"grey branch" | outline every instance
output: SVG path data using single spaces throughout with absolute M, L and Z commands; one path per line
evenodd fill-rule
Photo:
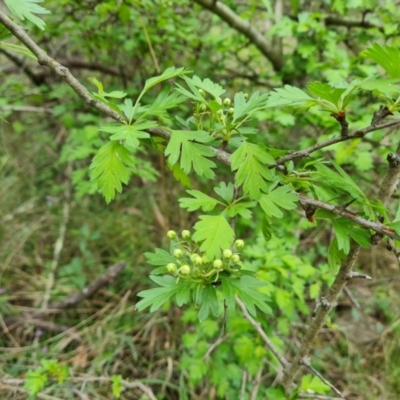
M 382 129 L 400 125 L 400 120 L 395 120 L 383 124 L 372 126 L 367 127 L 361 130 L 357 130 L 348 136 L 341 136 L 335 137 L 314 145 L 308 148 L 290 153 L 275 160 L 277 164 L 282 164 L 286 162 L 297 158 L 308 157 L 312 153 L 323 148 L 330 146 L 337 143 L 350 140 L 359 139 L 363 137 L 368 133 L 370 133 Z
M 290 364 L 279 352 L 274 345 L 265 332 L 262 328 L 260 323 L 257 322 L 248 312 L 246 307 L 242 301 L 236 296 L 236 302 L 242 310 L 244 316 L 256 330 L 259 334 L 268 348 L 275 356 L 283 367 L 284 368 L 288 368 Z
M 340 207 L 311 198 L 308 197 L 302 194 L 299 194 L 300 203 L 303 207 L 314 207 L 326 210 L 350 220 L 359 225 L 372 230 L 380 234 L 388 237 L 394 239 L 400 240 L 400 237 L 394 230 L 379 222 L 371 221 L 363 218 L 345 209 L 344 210 Z
M 282 53 L 276 51 L 260 32 L 248 21 L 242 19 L 233 11 L 227 6 L 220 1 L 210 0 L 194 0 L 199 4 L 213 13 L 217 15 L 224 21 L 234 29 L 240 32 L 250 40 L 271 63 L 275 71 L 280 71 L 284 65 L 284 61 Z
M 94 99 L 86 88 L 70 73 L 69 69 L 62 65 L 52 58 L 33 41 L 23 28 L 16 24 L 8 17 L 4 13 L 0 11 L 0 23 L 2 24 L 17 38 L 37 57 L 39 64 L 46 66 L 59 76 L 89 105 L 95 108 L 99 111 L 118 121 L 123 121 L 124 117 L 106 105 Z
M 300 362 L 304 365 L 315 375 L 320 378 L 322 382 L 323 382 L 328 386 L 339 396 L 343 399 L 344 398 L 341 392 L 333 385 L 328 381 L 316 370 L 312 367 L 310 360 L 308 357 L 306 357 Z
M 325 320 L 332 308 L 332 305 L 336 303 L 339 296 L 346 284 L 356 262 L 360 249 L 360 245 L 352 241 L 349 254 L 346 259 L 342 261 L 341 266 L 333 284 L 326 295 L 326 299 L 331 307 L 320 307 L 315 318 L 311 323 L 309 328 L 303 340 L 300 348 L 290 367 L 284 370 L 284 376 L 282 381 L 283 387 L 288 387 L 301 366 L 301 361 L 308 355 L 319 332 L 323 326 Z M 387 204 L 390 197 L 391 197 L 396 186 L 393 182 L 398 182 L 400 171 L 400 163 L 397 163 L 397 156 L 400 156 L 400 142 L 395 153 L 396 157 L 388 157 L 389 166 L 380 186 L 378 197 L 383 204 Z M 395 173 L 392 169 L 396 169 Z M 383 186 L 387 186 L 386 190 Z

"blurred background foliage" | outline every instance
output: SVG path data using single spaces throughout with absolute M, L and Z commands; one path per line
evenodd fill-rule
M 153 314 L 135 312 L 136 293 L 150 286 L 148 275 L 152 268 L 145 263 L 143 253 L 167 244 L 165 235 L 168 229 L 190 229 L 197 217 L 180 209 L 177 200 L 186 189 L 174 180 L 163 156 L 143 147 L 140 154 L 139 173 L 108 207 L 87 176 L 91 157 L 106 139 L 96 129 L 104 118 L 81 101 L 65 83 L 35 62 L 0 47 L 0 114 L 8 122 L 0 121 L 0 355 L 0 376 L 24 379 L 28 370 L 37 370 L 42 360 L 54 359 L 82 381 L 49 382 L 41 394 L 61 399 L 112 399 L 110 382 L 99 378 L 120 375 L 125 379 L 138 379 L 153 390 L 158 399 L 284 399 L 270 389 L 279 367 L 254 330 L 238 311 L 229 310 L 226 334 L 222 335 L 223 318 L 198 323 L 196 310 L 167 307 Z M 301 87 L 314 80 L 333 83 L 381 73 L 372 63 L 365 61 L 360 53 L 373 42 L 400 47 L 400 9 L 395 0 L 251 1 L 223 1 L 238 16 L 260 32 L 279 56 L 273 63 L 245 36 L 199 4 L 207 1 L 169 0 L 47 0 L 44 5 L 53 13 L 44 17 L 47 27 L 43 32 L 26 22 L 30 35 L 54 58 L 69 68 L 81 82 L 95 90 L 87 78 L 94 76 L 109 90 L 124 90 L 133 98 L 142 90 L 145 80 L 170 66 L 185 67 L 226 87 L 230 98 L 237 92 L 266 92 L 287 83 Z M 358 269 L 374 277 L 373 283 L 359 282 L 349 292 L 360 305 L 358 310 L 345 294 L 316 344 L 312 358 L 313 365 L 350 399 L 399 399 L 400 387 L 398 266 L 394 256 L 382 245 L 363 252 Z M 273 316 L 259 320 L 278 348 L 289 355 L 295 353 L 316 299 L 335 277 L 327 265 L 326 254 L 332 233 L 326 226 L 309 224 L 300 209 L 286 215 L 268 243 L 262 235 L 263 215 L 257 214 L 237 226 L 238 236 L 245 239 L 245 266 L 258 272 L 260 278 L 272 284 L 263 288 L 273 300 Z M 278 149 L 300 149 L 339 133 L 339 125 L 328 113 L 313 109 L 299 116 L 286 109 L 268 109 L 257 114 L 254 125 L 260 129 L 258 140 Z M 385 156 L 396 147 L 396 135 L 391 130 L 374 132 L 362 141 L 344 142 L 323 150 L 325 156 L 339 162 L 367 194 L 373 194 L 386 167 Z M 51 292 L 51 300 L 59 300 L 84 288 L 115 262 L 125 259 L 127 266 L 111 285 L 72 309 L 46 318 L 47 324 L 33 321 L 8 325 L 6 319 L 40 308 L 52 266 L 55 247 L 62 228 L 66 230 Z M 351 130 L 368 126 L 379 104 L 365 93 L 352 102 L 348 118 Z M 1 399 L 28 399 L 28 389 L 4 383 L 0 383 Z M 148 399 L 138 387 L 121 392 L 120 399 Z M 177 115 L 188 117 L 192 111 L 189 103 L 177 110 Z M 227 167 L 219 166 L 218 181 L 230 176 Z M 145 95 L 144 102 L 150 103 L 160 88 Z M 192 187 L 207 190 L 203 181 L 193 180 Z M 308 160 L 298 160 L 295 165 L 302 165 Z

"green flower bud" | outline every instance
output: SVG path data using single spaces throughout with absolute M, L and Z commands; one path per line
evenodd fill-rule
M 172 240 L 173 239 L 175 239 L 177 235 L 175 231 L 173 230 L 169 230 L 167 233 L 167 237 Z
M 220 105 L 224 104 L 223 103 L 221 98 L 217 98 L 215 99 L 218 104 Z
M 196 259 L 195 257 L 193 261 L 194 265 L 199 266 L 201 266 L 203 264 L 203 260 L 202 257 L 201 257 L 198 255 L 196 255 Z
M 175 273 L 177 269 L 177 268 L 176 264 L 172 263 L 168 263 L 170 264 L 167 264 L 166 268 L 169 273 Z
M 183 230 L 181 234 L 183 239 L 187 239 L 186 240 L 190 238 L 191 236 L 191 234 L 189 230 Z
M 199 88 L 199 92 L 204 98 L 206 94 L 204 90 L 200 89 Z
M 183 275 L 189 275 L 191 271 L 191 270 L 190 266 L 185 264 L 180 267 L 179 272 Z
M 239 239 L 235 241 L 234 245 L 237 249 L 241 249 L 243 248 L 245 244 L 243 240 Z
M 231 100 L 229 98 L 225 98 L 223 102 L 224 106 L 225 106 L 229 107 L 231 104 Z
M 228 110 L 228 114 L 231 115 L 235 114 L 234 113 L 234 108 L 232 107 L 231 106 Z
M 200 258 L 202 258 L 202 264 L 204 265 L 208 263 L 209 261 L 207 256 L 205 255 L 204 255 Z
M 203 103 L 202 102 L 199 106 L 199 110 L 202 112 L 206 111 L 206 105 Z
M 239 254 L 233 254 L 231 258 L 231 261 L 236 264 L 240 262 L 240 258 Z
M 249 98 L 249 94 L 248 93 L 244 93 L 244 98 L 247 99 Z
M 223 252 L 223 257 L 226 259 L 230 259 L 232 257 L 233 253 L 230 249 L 225 249 Z
M 184 255 L 182 250 L 180 249 L 175 249 L 173 254 L 175 254 L 173 255 L 177 258 L 182 258 L 183 256 Z
M 216 269 L 222 269 L 223 265 L 223 261 L 219 259 L 215 259 L 213 262 L 213 267 Z

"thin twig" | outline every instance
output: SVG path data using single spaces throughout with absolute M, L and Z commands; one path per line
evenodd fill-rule
M 88 90 L 70 73 L 69 69 L 64 66 L 46 54 L 27 33 L 24 29 L 12 21 L 7 15 L 0 11 L 0 23 L 2 24 L 17 38 L 37 57 L 39 64 L 46 66 L 65 81 L 87 104 L 117 121 L 124 121 L 124 117 L 106 105 L 94 99 Z
M 209 0 L 194 0 L 199 4 L 213 13 L 217 15 L 224 21 L 234 29 L 240 32 L 250 40 L 271 63 L 275 71 L 280 71 L 284 65 L 284 61 L 283 54 L 272 47 L 263 34 L 256 29 L 254 25 L 243 19 L 239 16 L 230 8 L 221 1 Z
M 236 302 L 242 310 L 244 316 L 256 330 L 264 341 L 264 342 L 269 349 L 275 356 L 283 367 L 286 368 L 290 365 L 288 361 L 281 355 L 267 335 L 263 329 L 262 330 L 261 324 L 256 321 L 249 313 L 246 307 L 242 301 L 236 296 Z
M 343 400 L 343 398 L 334 397 L 322 395 L 315 394 L 301 393 L 299 394 L 299 398 L 303 399 L 322 400 Z
M 332 389 L 333 392 L 339 396 L 340 396 L 341 399 L 345 399 L 344 398 L 341 392 L 332 384 L 327 380 L 316 370 L 312 367 L 310 360 L 308 357 L 306 357 L 302 359 L 302 364 L 308 368 L 314 375 L 320 378 L 322 382 L 323 382 Z
M 260 368 L 259 368 L 254 381 L 253 382 L 253 387 L 251 391 L 250 398 L 250 400 L 256 400 L 257 398 L 260 385 L 261 381 L 263 368 L 264 367 L 262 364 Z
M 387 236 L 394 239 L 400 240 L 400 236 L 394 230 L 390 228 L 378 221 L 376 222 L 365 219 L 347 210 L 332 204 L 326 203 L 322 201 L 310 198 L 302 194 L 299 194 L 300 205 L 301 204 L 303 208 L 308 208 L 313 207 L 322 209 L 326 210 L 350 220 L 368 229 L 370 229 L 382 235 Z
M 350 247 L 350 251 L 346 259 L 342 261 L 341 266 L 334 282 L 328 292 L 325 298 L 327 306 L 319 308 L 316 316 L 311 323 L 302 342 L 301 346 L 296 355 L 289 368 L 285 369 L 282 383 L 284 387 L 288 388 L 299 368 L 303 359 L 308 356 L 313 344 L 327 317 L 337 300 L 348 280 L 349 275 L 353 269 L 361 247 L 358 243 L 352 242 Z M 382 203 L 386 205 L 397 185 L 400 172 L 400 163 L 397 163 L 397 158 L 388 157 L 389 166 L 380 186 L 378 198 Z M 396 151 L 397 156 L 400 154 L 400 142 Z M 387 188 L 381 188 L 384 184 Z
M 400 125 L 400 120 L 395 120 L 376 126 L 370 126 L 360 130 L 354 132 L 348 136 L 341 136 L 335 137 L 309 147 L 305 149 L 296 151 L 288 154 L 275 160 L 277 164 L 282 164 L 288 161 L 296 159 L 296 158 L 309 157 L 310 154 L 316 151 L 344 141 L 352 140 L 361 138 L 367 134 L 378 130 Z
M 203 357 L 204 360 L 208 361 L 212 352 L 222 343 L 230 336 L 230 333 L 218 338 L 213 344 L 212 343 Z
M 361 307 L 359 303 L 352 293 L 350 289 L 346 286 L 345 285 L 344 290 L 343 288 L 344 292 L 347 296 L 352 304 L 353 304 L 354 308 L 358 309 L 362 308 Z

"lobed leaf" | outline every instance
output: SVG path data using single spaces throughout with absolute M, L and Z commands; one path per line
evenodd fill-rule
M 214 139 L 204 131 L 178 131 L 176 130 L 172 132 L 171 138 L 165 150 L 165 155 L 168 156 L 168 160 L 171 165 L 175 165 L 180 157 L 180 165 L 186 175 L 193 169 L 200 176 L 204 176 L 210 179 L 214 178 L 214 172 L 211 170 L 216 166 L 214 162 L 210 161 L 208 158 L 215 156 L 215 153 L 209 148 L 201 144 L 210 142 Z
M 122 192 L 122 183 L 127 184 L 130 173 L 130 167 L 135 167 L 135 162 L 130 152 L 118 142 L 112 141 L 100 148 L 96 156 L 94 157 L 90 166 L 91 174 L 91 179 L 97 182 L 98 189 L 100 190 L 108 203 L 115 197 L 115 191 Z
M 223 215 L 209 216 L 211 215 L 204 215 L 199 217 L 201 219 L 194 225 L 195 232 L 193 235 L 193 241 L 202 242 L 200 249 L 205 252 L 210 259 L 216 258 L 220 258 L 222 249 L 230 248 L 234 238 L 234 231 Z
M 204 211 L 212 211 L 219 202 L 213 198 L 197 190 L 189 190 L 186 192 L 194 197 L 192 198 L 183 198 L 179 199 L 180 207 L 185 208 L 189 211 L 194 211 L 200 208 Z
M 27 19 L 39 28 L 39 29 L 44 30 L 46 24 L 43 20 L 33 14 L 50 14 L 50 11 L 39 5 L 36 3 L 41 3 L 45 0 L 5 0 L 5 3 L 11 12 L 13 14 L 22 20 Z
M 269 184 L 266 182 L 272 180 L 274 176 L 273 171 L 268 168 L 267 165 L 275 164 L 275 159 L 260 146 L 244 141 L 241 145 L 231 156 L 232 166 L 231 165 L 233 171 L 237 170 L 235 178 L 236 178 L 236 185 L 239 186 L 243 184 L 243 193 L 249 195 L 251 199 L 257 199 L 261 196 L 261 191 L 267 192 L 269 188 Z

